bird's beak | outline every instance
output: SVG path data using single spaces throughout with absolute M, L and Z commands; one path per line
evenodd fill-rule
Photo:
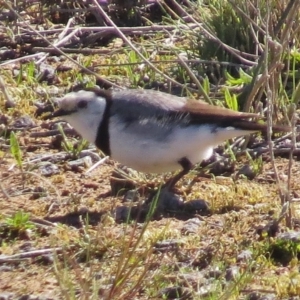
M 47 105 L 43 107 L 38 107 L 38 108 L 35 113 L 36 118 L 37 117 L 41 117 L 43 120 L 47 120 L 52 119 L 56 117 L 60 117 L 68 115 L 74 113 L 75 111 L 66 110 L 59 108 L 54 109 L 53 105 Z M 57 108 L 57 105 L 56 106 Z
M 72 111 L 61 109 L 62 108 L 55 110 L 55 111 L 50 114 L 49 113 L 46 117 L 45 115 L 45 120 L 50 119 L 57 117 L 59 117 L 66 116 L 75 112 L 76 111 Z

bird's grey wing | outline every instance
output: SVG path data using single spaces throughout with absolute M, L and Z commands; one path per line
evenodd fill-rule
M 118 124 L 123 126 L 123 128 L 127 133 L 131 133 L 142 138 L 151 138 L 157 140 L 167 140 L 176 126 L 182 124 L 188 114 L 178 111 L 171 111 L 165 108 L 164 106 L 154 105 L 148 101 L 142 101 L 144 95 L 134 96 L 131 95 L 130 101 L 128 101 L 129 98 L 124 96 L 124 93 L 122 98 L 117 98 L 115 97 L 110 109 L 110 116 L 114 122 L 118 122 Z
M 229 109 L 208 104 L 203 101 L 190 99 L 186 97 L 180 97 L 152 90 L 142 90 L 132 90 L 112 91 L 114 98 L 120 103 L 119 111 L 126 107 L 122 114 L 125 122 L 129 124 L 137 120 L 137 115 L 140 119 L 148 120 L 148 127 L 150 123 L 155 127 L 164 128 L 169 131 L 172 126 L 177 124 L 181 126 L 209 124 L 215 126 L 219 126 L 223 127 L 232 126 L 247 130 L 266 130 L 266 125 L 252 121 L 263 118 L 257 114 L 234 111 Z M 288 126 L 282 126 L 273 126 L 273 131 L 284 131 L 288 132 L 292 129 Z

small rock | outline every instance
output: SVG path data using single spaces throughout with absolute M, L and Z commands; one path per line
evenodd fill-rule
M 114 215 L 115 213 L 115 221 L 118 222 L 126 222 L 131 219 L 134 219 L 139 217 L 143 218 L 147 212 L 144 212 L 140 206 L 133 206 L 129 207 L 125 206 L 118 206 L 115 210 Z
M 234 280 L 239 276 L 240 272 L 239 267 L 237 266 L 233 266 L 226 269 L 225 277 L 226 281 L 229 281 Z
M 178 274 L 179 278 L 183 280 L 183 282 L 189 282 L 187 283 L 195 288 L 198 288 L 196 287 L 207 285 L 208 281 L 204 276 L 203 273 L 199 272 L 191 272 L 193 273 Z
M 94 163 L 95 163 L 101 160 L 101 158 L 98 153 L 93 152 L 93 150 L 91 149 L 86 149 L 82 150 L 79 154 L 79 158 L 82 158 L 86 156 L 89 156 Z
M 276 295 L 272 294 L 262 294 L 258 292 L 254 292 L 250 293 L 246 299 L 249 300 L 273 300 L 277 299 Z
M 214 267 L 216 268 L 213 268 L 209 270 L 208 269 L 207 276 L 208 278 L 212 278 L 216 279 L 220 278 L 220 277 L 223 273 L 218 267 Z
M 190 234 L 196 234 L 198 232 L 199 228 L 203 222 L 197 218 L 194 218 L 187 220 L 184 224 L 181 230 L 183 234 L 189 235 Z
M 198 200 L 193 200 L 185 202 L 184 205 L 183 209 L 187 212 L 194 214 L 199 214 L 203 215 L 204 214 L 208 214 L 210 211 L 208 202 L 205 202 L 207 201 L 200 199 L 196 199 Z
M 136 188 L 134 182 L 125 178 L 121 175 L 115 170 L 114 170 L 110 178 L 110 183 L 112 196 L 120 196 L 124 195 L 127 190 L 131 190 Z M 124 172 L 128 174 L 127 169 L 124 169 Z
M 51 176 L 59 173 L 60 172 L 58 167 L 54 164 L 47 162 L 45 163 L 39 167 L 39 169 L 41 173 L 41 175 L 46 176 Z
M 15 58 L 17 53 L 16 50 L 7 48 L 8 47 L 1 47 L 0 50 L 0 61 L 3 61 L 13 59 Z
M 3 114 L 0 114 L 0 125 L 8 125 L 9 118 L 7 118 L 9 117 Z
M 18 300 L 30 300 L 33 298 L 29 295 L 23 295 L 19 297 Z
M 64 93 L 64 89 L 58 87 L 53 85 L 46 88 L 41 86 L 42 85 L 38 85 L 35 89 L 35 91 L 39 96 L 44 97 L 46 96 L 48 99 L 49 95 L 50 97 L 54 97 L 51 102 L 51 103 L 54 102 L 55 104 L 56 100 L 55 97 L 59 97 L 60 96 Z M 44 106 L 45 104 L 46 103 L 41 104 Z M 50 104 L 49 102 L 48 104 Z
M 218 287 L 216 283 L 212 283 L 214 284 L 208 284 L 204 286 L 201 286 L 198 290 L 196 294 L 200 297 L 200 299 L 208 297 L 214 293 L 217 289 Z
M 30 198 L 31 200 L 35 200 L 41 198 L 41 197 L 45 197 L 47 194 L 47 192 L 45 188 L 40 186 L 38 186 L 33 189 L 33 193 L 31 197 Z
M 7 100 L 6 100 L 4 105 L 5 109 L 8 109 L 16 107 L 16 104 L 13 100 L 9 99 Z
M 86 206 L 80 206 L 78 209 L 78 213 L 83 214 L 87 214 L 89 212 L 89 208 Z
M 215 153 L 209 160 L 204 161 L 204 162 L 200 164 L 204 166 L 214 162 L 211 168 L 210 169 L 210 173 L 216 175 L 214 176 L 219 176 L 225 173 L 232 173 L 234 172 L 235 164 L 233 160 L 229 158 L 223 158 L 221 159 L 219 154 Z
M 86 188 L 96 190 L 99 186 L 100 185 L 96 182 L 87 182 L 83 183 L 83 186 Z
M 235 177 L 236 177 L 236 179 L 240 178 L 241 177 L 245 177 L 249 179 L 250 180 L 254 179 L 256 177 L 257 173 L 254 169 L 253 167 L 248 164 L 247 164 L 240 168 L 240 169 L 237 173 Z
M 57 77 L 55 72 L 55 68 L 54 68 L 50 65 L 46 63 L 41 63 L 39 67 L 39 73 L 37 76 L 37 81 L 40 82 L 46 81 L 49 84 L 53 84 L 56 78 Z
M 252 293 L 248 295 L 246 299 L 249 300 L 260 300 L 261 298 L 261 294 L 257 292 L 252 292 Z
M 33 247 L 32 242 L 28 241 L 26 242 L 25 242 L 19 246 L 19 249 L 23 251 L 23 252 L 27 252 L 31 250 L 32 250 Z
M 173 193 L 166 189 L 162 189 L 159 193 L 158 199 L 155 198 L 157 197 L 155 194 L 151 201 L 157 201 L 157 213 L 159 214 L 164 212 L 171 211 L 175 212 L 182 209 L 184 205 L 184 203 L 182 199 L 179 195 Z
M 169 239 L 171 240 L 166 240 L 159 242 L 155 243 L 154 246 L 154 252 L 160 252 L 160 253 L 169 251 L 173 251 L 178 249 L 180 248 L 178 247 L 184 243 L 180 240 L 176 239 Z
M 13 293 L 9 293 L 3 292 L 4 293 L 0 293 L 0 300 L 9 300 L 16 299 L 14 294 Z
M 133 189 L 135 190 L 130 190 L 126 192 L 123 198 L 123 202 L 137 202 L 139 199 L 140 195 L 138 191 L 139 190 Z
M 130 207 L 124 206 L 118 206 L 115 210 L 115 218 L 116 222 L 122 222 L 128 220 L 130 216 Z
M 10 266 L 2 265 L 4 266 L 0 266 L 0 273 L 3 272 L 9 272 L 13 270 L 14 269 Z M 1 297 L 1 293 L 0 296 L 0 300 L 3 299 Z
M 29 116 L 25 115 L 26 116 L 22 116 L 13 122 L 12 127 L 18 129 L 22 129 L 35 127 L 36 125 L 35 123 Z
M 290 231 L 288 232 L 280 233 L 277 238 L 280 239 L 286 240 L 299 243 L 300 241 L 300 232 L 296 231 Z
M 178 286 L 174 286 L 174 287 L 163 288 L 163 289 L 159 291 L 159 295 L 158 296 L 164 299 L 192 299 L 192 295 L 189 289 Z
M 76 160 L 70 161 L 67 163 L 71 168 L 72 169 L 77 169 L 77 168 L 82 166 L 83 167 L 88 168 L 92 166 L 92 160 L 90 156 L 83 156 L 85 157 Z
M 37 263 L 44 265 L 52 265 L 54 262 L 54 258 L 53 254 L 49 254 L 51 253 L 47 254 L 44 254 L 35 258 L 34 262 Z
M 256 227 L 256 232 L 262 239 L 266 237 L 275 237 L 279 230 L 280 229 L 279 224 L 277 220 L 273 220 L 268 223 L 269 224 L 264 225 L 260 225 Z
M 65 189 L 61 191 L 61 196 L 63 197 L 71 195 L 70 194 L 70 190 Z
M 62 93 L 62 89 L 57 87 L 58 86 L 51 85 L 53 86 L 49 86 L 47 89 L 47 94 L 51 96 L 52 97 L 54 97 L 60 95 Z
M 72 70 L 73 68 L 71 65 L 61 64 L 57 66 L 56 71 L 59 72 L 66 72 Z
M 244 262 L 249 261 L 252 257 L 252 251 L 248 250 L 246 250 L 242 251 L 239 255 L 238 253 L 237 259 L 237 262 Z

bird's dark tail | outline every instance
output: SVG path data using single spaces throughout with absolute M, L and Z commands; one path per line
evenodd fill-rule
M 243 130 L 254 131 L 259 131 L 265 133 L 267 132 L 268 128 L 267 124 L 265 123 L 256 122 L 245 120 L 238 120 L 231 123 L 232 128 L 233 127 L 238 128 Z M 292 130 L 291 126 L 283 125 L 273 125 L 272 127 L 272 131 L 273 133 L 284 132 L 291 132 Z

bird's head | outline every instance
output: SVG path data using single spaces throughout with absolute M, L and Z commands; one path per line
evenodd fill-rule
M 105 96 L 97 95 L 94 91 L 84 90 L 80 90 L 82 91 L 67 93 L 63 98 L 57 99 L 56 103 L 58 107 L 54 112 L 47 116 L 47 119 L 51 119 L 56 117 L 60 117 L 72 125 L 76 131 L 82 135 L 82 137 L 93 143 L 95 142 L 96 136 L 98 129 L 99 125 L 103 119 L 105 110 L 107 104 Z

